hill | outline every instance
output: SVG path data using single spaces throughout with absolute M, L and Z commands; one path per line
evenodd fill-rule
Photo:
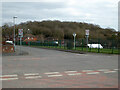
M 91 24 L 83 22 L 66 22 L 56 21 L 58 20 L 53 21 L 47 20 L 49 21 L 40 21 L 42 22 L 34 21 L 30 21 L 16 25 L 16 32 L 18 35 L 18 30 L 19 28 L 23 28 L 24 30 L 24 34 L 31 33 L 31 34 L 36 36 L 40 38 L 51 38 L 49 37 L 60 40 L 65 39 L 73 39 L 72 33 L 73 35 L 74 31 L 77 35 L 76 37 L 77 39 L 84 38 L 85 38 L 85 30 L 88 29 L 90 30 L 90 34 L 89 38 L 95 39 L 98 38 L 106 40 L 116 39 L 118 37 L 114 34 L 118 33 L 113 29 L 111 28 L 102 28 L 98 25 Z M 3 37 L 12 35 L 13 33 L 13 26 L 10 26 L 6 24 L 3 26 L 2 27 L 2 33 Z M 28 32 L 28 29 L 30 29 L 30 32 Z

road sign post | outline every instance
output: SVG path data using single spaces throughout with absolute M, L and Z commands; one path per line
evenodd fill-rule
M 77 34 L 75 33 L 73 33 L 74 41 L 74 50 L 75 48 L 75 38 Z
M 20 37 L 20 54 L 22 54 L 21 49 L 22 41 L 21 43 L 22 37 Z
M 22 42 L 23 33 L 23 29 L 19 29 L 18 32 L 18 34 L 20 38 L 20 54 L 22 54 L 21 50 Z
M 88 40 L 89 34 L 89 30 L 87 28 L 86 33 L 86 42 L 87 46 L 86 44 L 87 50 L 88 52 Z

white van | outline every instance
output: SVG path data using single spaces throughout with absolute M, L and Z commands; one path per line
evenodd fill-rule
M 13 41 L 6 41 L 6 43 L 13 44 Z
M 101 48 L 102 50 L 103 46 L 100 44 L 88 44 L 87 46 L 90 48 Z

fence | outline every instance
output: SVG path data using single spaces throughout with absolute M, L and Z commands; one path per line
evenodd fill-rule
M 89 39 L 89 44 L 98 44 L 98 46 L 97 48 L 88 47 L 88 45 L 86 43 L 86 39 L 78 39 L 80 40 L 76 40 L 75 44 L 75 48 L 73 48 L 74 44 L 73 45 L 74 41 L 72 40 L 64 40 L 52 41 L 48 41 L 40 42 L 42 41 L 30 42 L 22 42 L 22 45 L 30 46 L 39 47 L 55 48 L 57 48 L 69 50 L 73 50 L 73 49 L 81 51 L 90 52 L 105 53 L 117 54 L 119 53 L 118 46 L 118 40 L 108 40 L 94 39 Z M 18 42 L 15 43 L 18 45 L 20 45 L 20 43 Z M 104 48 L 99 48 L 101 47 L 99 45 L 100 45 Z

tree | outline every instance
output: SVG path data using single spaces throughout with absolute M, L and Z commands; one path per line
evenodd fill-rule
M 92 38 L 96 39 L 101 38 L 99 39 L 109 40 L 113 38 L 112 34 L 116 33 L 114 29 L 110 28 L 102 29 L 104 28 L 102 28 L 98 25 L 91 24 L 83 22 L 65 22 L 65 21 L 63 22 L 55 20 L 56 21 L 47 20 L 49 21 L 40 21 L 42 22 L 34 21 L 30 21 L 16 25 L 16 32 L 18 35 L 18 30 L 19 28 L 24 29 L 24 34 L 26 34 L 28 29 L 32 30 L 31 31 L 31 35 L 32 34 L 36 36 L 40 36 L 43 35 L 44 39 L 47 38 L 51 37 L 57 39 L 61 40 L 62 39 L 73 39 L 72 33 L 73 35 L 74 31 L 77 35 L 76 37 L 77 39 L 84 38 L 85 38 L 85 30 L 88 29 L 90 30 L 90 34 L 89 38 L 91 38 L 92 40 Z M 10 25 L 10 24 L 6 24 L 2 26 L 3 30 L 2 31 L 3 37 L 8 36 L 14 35 L 13 34 L 13 26 Z M 116 38 L 115 35 L 114 38 Z

